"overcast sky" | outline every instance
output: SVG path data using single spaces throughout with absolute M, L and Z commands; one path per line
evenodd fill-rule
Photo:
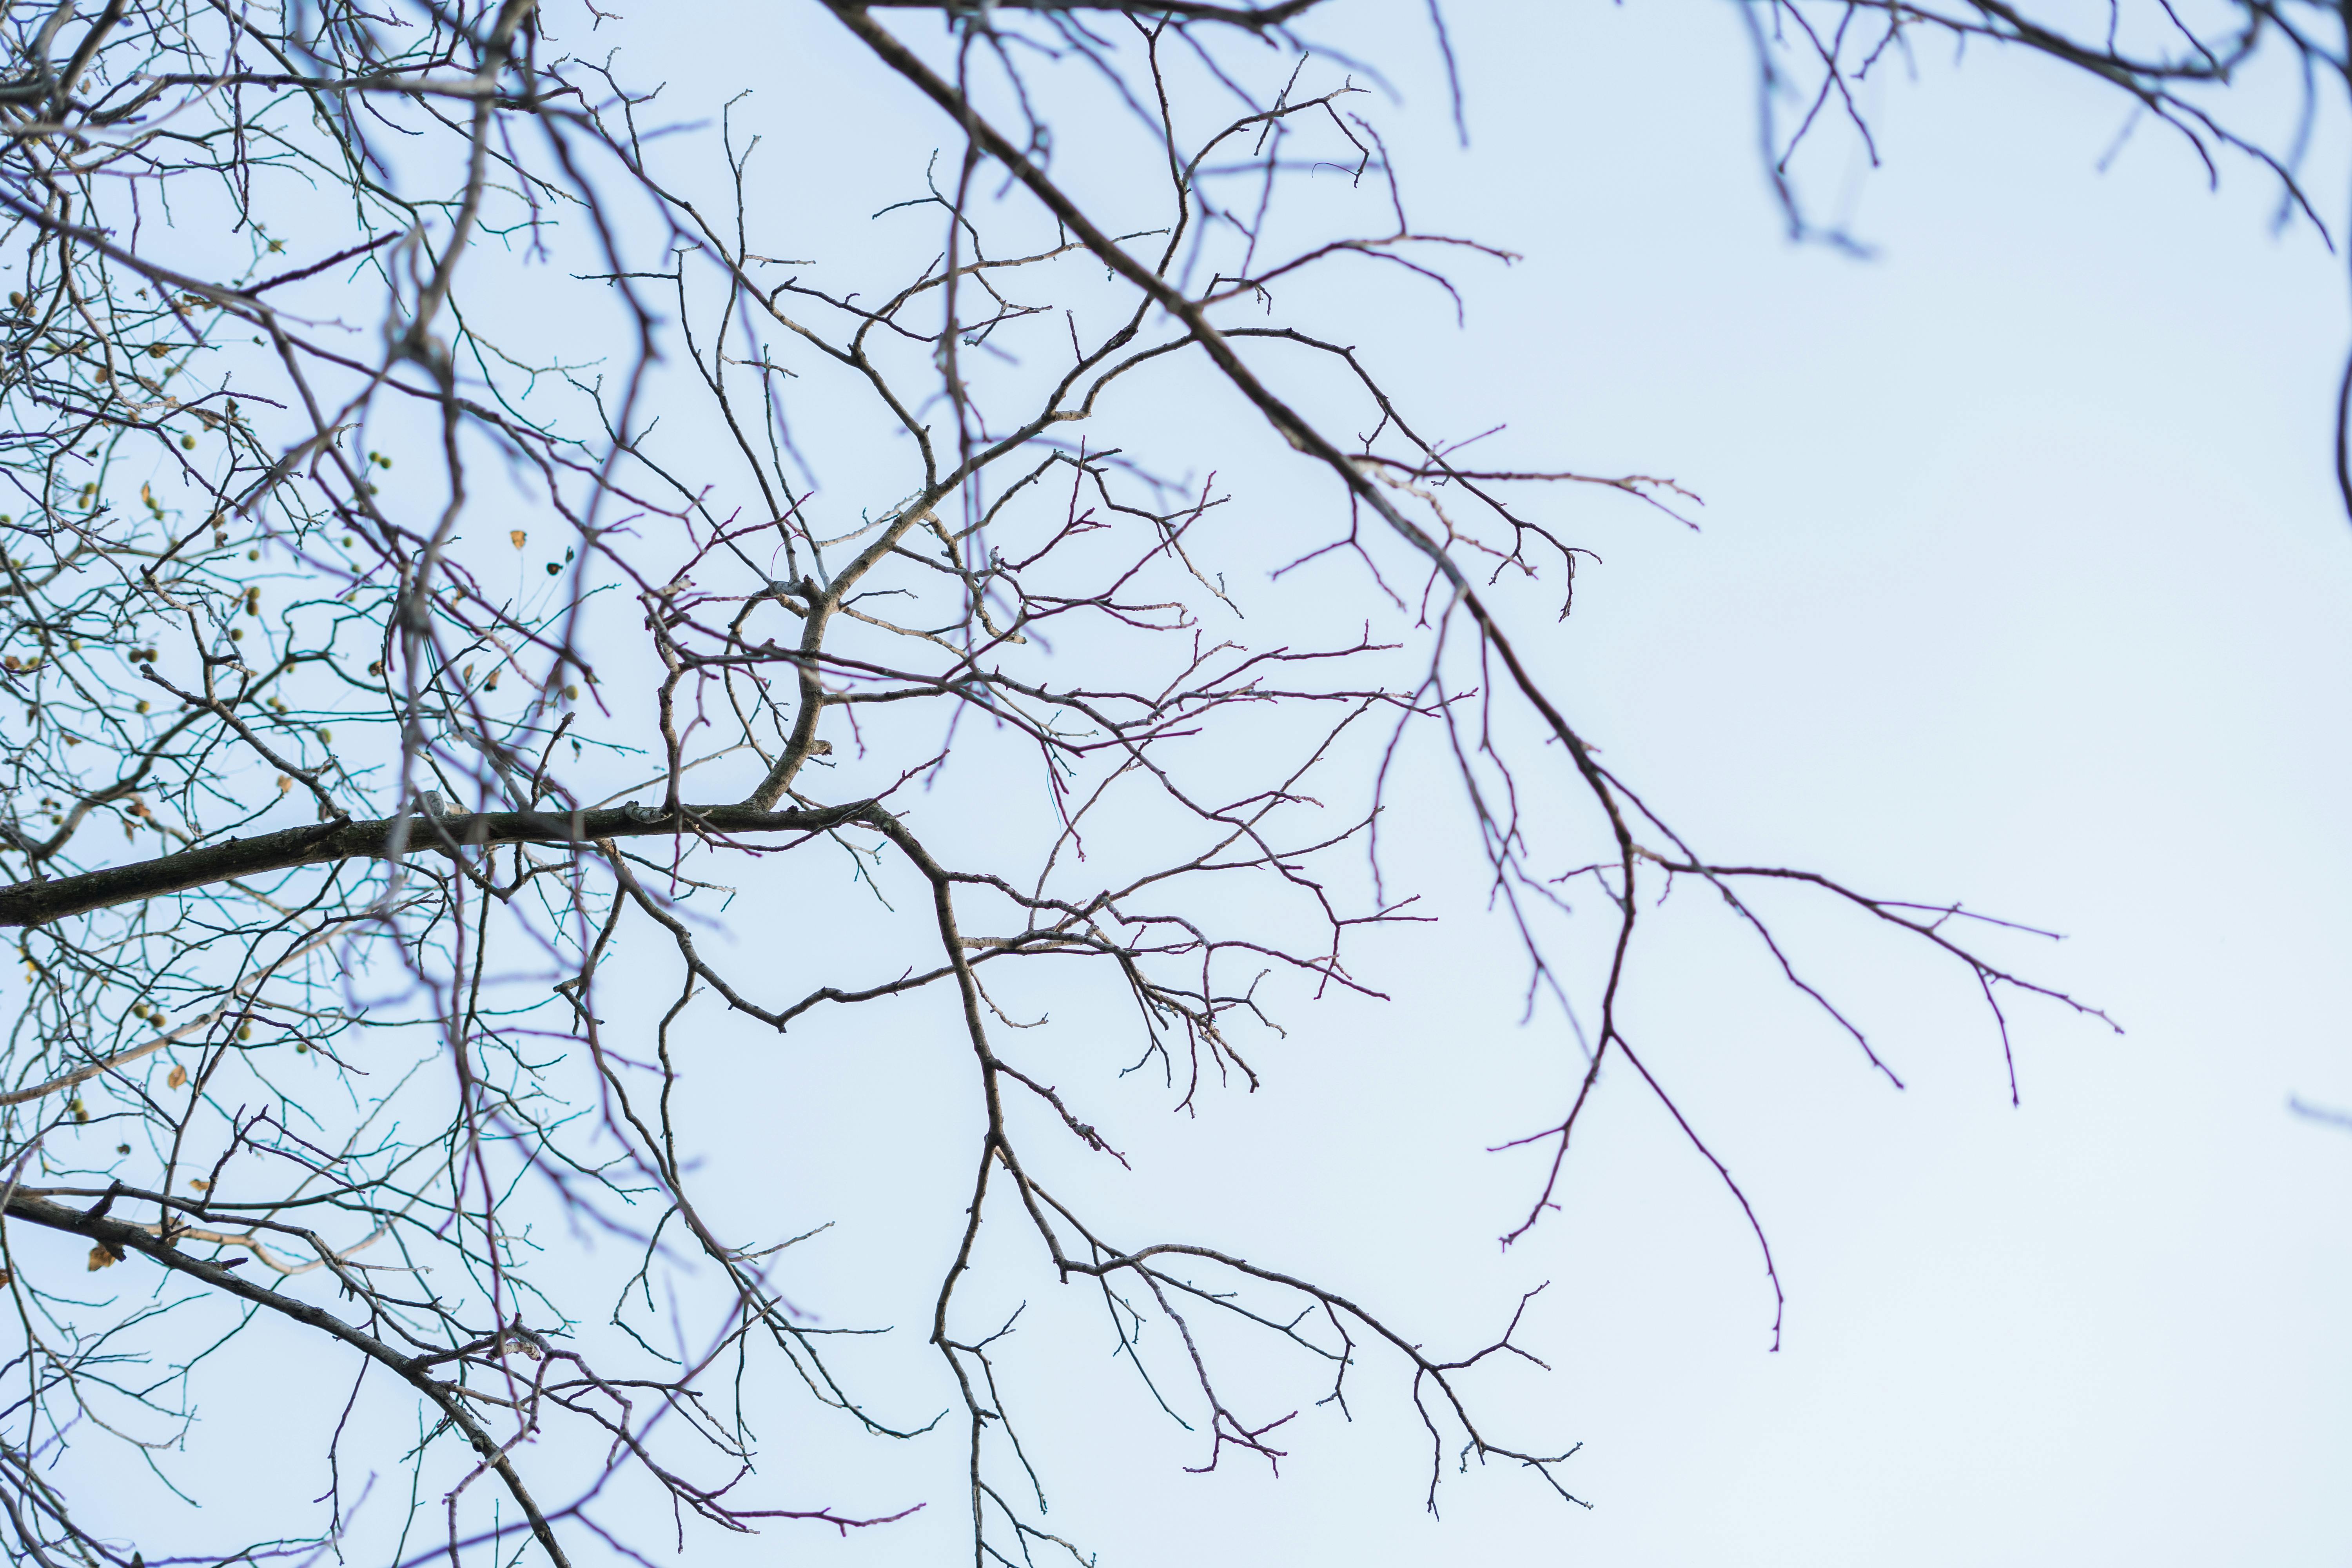
M 2341 1564 L 2352 1558 L 2352 1133 L 2290 1114 L 2290 1096 L 2351 1110 L 2352 531 L 2332 490 L 2330 415 L 2347 340 L 2343 271 L 2306 226 L 2273 235 L 2276 189 L 2235 165 L 2214 195 L 2186 149 L 2144 126 L 2103 174 L 2125 108 L 2086 81 L 1985 53 L 1895 72 L 1870 105 L 1885 166 L 1864 178 L 1832 150 L 1808 187 L 1874 249 L 1868 259 L 1787 240 L 1755 153 L 1750 61 L 1735 9 L 1664 1 L 1454 6 L 1471 143 L 1459 147 L 1418 4 L 1337 0 L 1321 27 L 1391 69 L 1403 99 L 1378 110 L 1419 227 L 1477 235 L 1524 259 L 1457 270 L 1467 308 L 1365 321 L 1372 292 L 1312 300 L 1376 352 L 1431 428 L 1458 437 L 1507 419 L 1511 454 L 1595 472 L 1669 473 L 1705 498 L 1696 531 L 1612 496 L 1563 501 L 1563 526 L 1595 552 L 1565 626 L 1528 618 L 1519 644 L 1622 775 L 1717 858 L 1811 866 L 1890 895 L 1949 900 L 2067 934 L 1997 949 L 2125 1027 L 2020 1000 L 2010 1007 L 2021 1105 L 2011 1108 L 2000 1037 L 1965 975 L 1794 901 L 1777 910 L 1810 975 L 1847 1003 L 1909 1087 L 1894 1090 L 1723 917 L 1688 892 L 1637 976 L 1645 1056 L 1756 1203 L 1789 1297 L 1781 1349 L 1755 1243 L 1713 1173 L 1636 1084 L 1610 1076 L 1546 1225 L 1503 1254 L 1541 1175 L 1529 1157 L 1483 1152 L 1554 1120 L 1580 1062 L 1556 1014 L 1519 1024 L 1521 964 L 1504 922 L 1482 914 L 1457 794 L 1440 768 L 1402 773 L 1395 868 L 1450 920 L 1366 940 L 1359 967 L 1396 999 L 1292 1010 L 1258 1095 L 1213 1097 L 1192 1121 L 1074 1050 L 1139 1173 L 1260 1262 L 1310 1272 L 1444 1349 L 1475 1349 L 1542 1282 L 1519 1340 L 1552 1369 L 1498 1363 L 1479 1385 L 1501 1436 L 1582 1450 L 1562 1473 L 1589 1510 L 1501 1468 L 1447 1479 L 1442 1522 L 1423 1511 L 1428 1453 L 1382 1369 L 1366 1363 L 1353 1425 L 1309 1405 L 1278 1482 L 1244 1465 L 1194 1477 L 1200 1442 L 1146 1412 L 1104 1338 L 1025 1341 L 1024 1431 L 1066 1528 L 1113 1565 L 1528 1562 L 1642 1565 Z M 919 1343 L 969 1161 L 967 1052 L 946 1015 L 868 1039 L 862 1021 L 773 1036 L 709 1024 L 684 1090 L 713 1121 L 707 1181 L 770 1236 L 831 1220 L 785 1283 L 835 1324 L 898 1322 L 871 1369 L 887 1415 L 920 1420 L 953 1397 Z M 862 217 L 953 134 L 919 105 L 877 121 L 878 73 L 814 7 L 717 6 L 625 37 L 635 72 L 701 104 L 759 85 L 740 114 L 793 177 L 837 184 Z M 794 1405 L 771 1420 L 762 1478 L 793 1503 L 884 1512 L 909 1502 L 908 1461 Z M 963 1558 L 960 1434 L 918 1447 L 935 1506 L 887 1530 L 772 1533 L 746 1555 L 894 1567 Z M 2328 126 L 2318 190 L 2340 202 L 2343 126 Z M 1009 1256 L 1013 1292 L 1046 1289 L 1034 1259 Z M 774 934 L 745 913 L 741 956 Z M 245 1464 L 232 1443 L 189 1466 Z
M 1595 467 L 1671 462 L 1709 501 L 1696 538 L 1624 520 L 1579 606 L 1595 727 L 1723 843 L 1832 867 L 1874 887 L 1928 888 L 2071 933 L 2043 970 L 2127 1026 L 2124 1037 L 2020 1008 L 2021 1110 L 2009 1109 L 1965 992 L 1906 966 L 1867 1003 L 1913 1087 L 1892 1096 L 1801 1014 L 1758 1020 L 1696 994 L 1671 1068 L 1712 1116 L 1774 1234 L 1792 1296 L 1787 1347 L 1765 1356 L 1735 1236 L 1699 1219 L 1705 1184 L 1559 1243 L 1555 1268 L 1578 1292 L 1554 1395 L 1589 1448 L 1587 1518 L 1460 1507 L 1468 1549 L 1617 1563 L 2343 1563 L 2352 1552 L 2351 1138 L 2288 1117 L 2287 1096 L 2348 1101 L 2346 767 L 2352 538 L 2326 482 L 2331 390 L 2345 336 L 2342 275 L 2308 232 L 2270 239 L 2271 191 L 2240 169 L 2210 197 L 2191 158 L 2145 129 L 2105 175 L 2094 172 L 2123 115 L 2085 84 L 1984 57 L 1885 91 L 1875 119 L 1888 166 L 1862 184 L 1853 226 L 1880 253 L 1866 264 L 1780 242 L 1749 150 L 1736 36 L 1727 16 L 1561 7 L 1539 44 L 1488 12 L 1463 18 L 1476 138 L 1452 196 L 1498 205 L 1529 261 L 1509 282 L 1543 328 L 1484 352 Z M 1414 1531 L 1365 1547 L 1368 1562 L 1460 1561 L 1461 1544 Z M 1659 1182 L 1594 1163 L 1580 1178 L 1589 1200 Z
M 1597 551 L 1569 625 L 1525 639 L 1611 760 L 1717 856 L 1814 865 L 1874 890 L 1949 899 L 2068 933 L 2063 945 L 2002 949 L 2124 1025 L 2121 1036 L 2047 1005 L 2011 1008 L 2021 1107 L 2010 1107 L 2000 1042 L 1964 978 L 1794 907 L 1790 929 L 1909 1082 L 1897 1093 L 1704 914 L 1642 973 L 1650 1058 L 1757 1202 L 1790 1296 L 1783 1348 L 1770 1353 L 1771 1299 L 1736 1208 L 1652 1102 L 1612 1079 L 1553 1220 L 1505 1258 L 1494 1243 L 1532 1195 L 1533 1164 L 1480 1151 L 1542 1124 L 1574 1048 L 1553 1019 L 1518 1027 L 1514 951 L 1434 848 L 1417 866 L 1464 918 L 1372 950 L 1395 1003 L 1301 1014 L 1263 1093 L 1166 1131 L 1127 1131 L 1259 1245 L 1468 1348 L 1546 1279 L 1523 1340 L 1550 1363 L 1486 1384 L 1514 1435 L 1587 1445 L 1566 1472 L 1590 1512 L 1499 1470 L 1449 1481 L 1443 1524 L 1421 1511 L 1426 1458 L 1408 1421 L 1367 1394 L 1355 1427 L 1310 1411 L 1278 1484 L 1242 1467 L 1196 1478 L 1184 1434 L 1097 1415 L 1117 1369 L 1080 1364 L 1034 1397 L 1033 1438 L 1058 1482 L 1054 1522 L 1105 1548 L 1105 1563 L 1582 1562 L 1611 1564 L 2343 1563 L 2352 1552 L 2352 1135 L 2289 1114 L 2288 1097 L 2352 1107 L 2346 780 L 2352 755 L 2352 531 L 2332 495 L 2329 416 L 2347 330 L 2341 270 L 2306 226 L 2273 237 L 2274 189 L 2241 166 L 2211 195 L 2189 153 L 2145 126 L 2103 174 L 2124 106 L 2082 80 L 1985 54 L 1893 78 L 1871 107 L 1885 168 L 1853 181 L 1831 156 L 1811 186 L 1875 252 L 1869 260 L 1786 241 L 1756 159 L 1746 45 L 1729 6 L 1454 7 L 1472 144 L 1458 149 L 1412 5 L 1379 50 L 1406 95 L 1382 115 L 1421 226 L 1473 233 L 1525 255 L 1512 269 L 1465 273 L 1469 319 L 1393 322 L 1381 351 L 1449 435 L 1508 417 L 1518 447 L 1591 471 L 1670 472 L 1706 498 L 1696 533 L 1632 506 L 1576 504 L 1577 538 Z M 936 1278 L 936 1258 L 857 1240 L 853 1214 L 803 1267 L 850 1320 Z M 961 1551 L 955 1508 L 845 1541 L 788 1540 L 795 1559 L 928 1563 Z M 813 1496 L 878 1505 L 869 1452 L 808 1435 L 782 1446 Z M 823 1184 L 845 1155 L 814 1131 L 782 1162 L 782 1187 L 829 1219 L 874 1196 Z M 839 46 L 814 26 L 777 40 L 805 68 Z M 1427 821 L 1456 810 L 1432 773 Z M 777 112 L 821 121 L 805 91 Z

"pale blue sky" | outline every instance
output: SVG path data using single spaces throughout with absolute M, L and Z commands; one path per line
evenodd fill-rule
M 2348 331 L 2342 268 L 2305 228 L 2273 237 L 2273 189 L 2242 165 L 2211 195 L 2185 151 L 2146 129 L 2104 174 L 2123 105 L 2064 74 L 1985 54 L 1890 81 L 1873 107 L 1887 167 L 1850 186 L 1852 222 L 1874 260 L 1786 242 L 1755 156 L 1747 46 L 1732 6 L 1654 1 L 1453 7 L 1473 142 L 1457 147 L 1417 1 L 1336 0 L 1321 27 L 1391 69 L 1403 101 L 1377 108 L 1417 224 L 1507 246 L 1522 262 L 1460 267 L 1467 321 L 1368 272 L 1292 303 L 1368 349 L 1430 429 L 1455 437 L 1508 420 L 1491 450 L 1547 466 L 1673 475 L 1706 498 L 1697 532 L 1611 496 L 1563 496 L 1560 526 L 1596 552 L 1566 626 L 1507 594 L 1525 650 L 1612 766 L 1715 857 L 1814 866 L 1875 892 L 1950 900 L 2069 933 L 2000 950 L 2125 1024 L 2121 1037 L 2048 1005 L 2011 1005 L 2022 1107 L 2010 1107 L 1998 1040 L 1964 976 L 1799 902 L 1777 911 L 1810 973 L 1849 1005 L 1911 1086 L 1894 1092 L 1706 901 L 1684 889 L 1636 970 L 1640 1042 L 1759 1208 L 1790 1296 L 1781 1351 L 1753 1243 L 1714 1176 L 1635 1085 L 1612 1075 L 1572 1158 L 1559 1214 L 1506 1257 L 1495 1246 L 1532 1196 L 1535 1164 L 1481 1151 L 1554 1118 L 1580 1062 L 1557 1017 L 1518 1025 L 1519 960 L 1501 921 L 1484 916 L 1455 787 L 1424 761 L 1400 773 L 1393 869 L 1450 920 L 1365 941 L 1359 966 L 1397 999 L 1290 1009 L 1259 1095 L 1209 1097 L 1196 1121 L 1108 1068 L 1083 999 L 1035 1048 L 1139 1165 L 1089 1197 L 1318 1277 L 1442 1346 L 1475 1347 L 1543 1279 L 1521 1340 L 1554 1369 L 1501 1368 L 1482 1387 L 1504 1435 L 1586 1447 L 1565 1472 L 1589 1513 L 1502 1469 L 1448 1480 L 1442 1524 L 1422 1512 L 1427 1453 L 1383 1366 L 1366 1363 L 1352 1426 L 1308 1405 L 1278 1484 L 1243 1465 L 1193 1477 L 1199 1442 L 1149 1414 L 1097 1324 L 1063 1335 L 1045 1272 L 1008 1230 L 968 1311 L 1034 1299 L 1015 1398 L 1063 1528 L 1115 1564 L 1564 1563 L 1627 1567 L 2314 1564 L 2352 1561 L 2352 1136 L 2290 1117 L 2288 1095 L 2352 1107 L 2352 531 L 2332 494 L 2329 417 Z M 928 1005 L 773 1035 L 708 1022 L 683 1053 L 712 1210 L 769 1237 L 835 1221 L 788 1269 L 787 1289 L 834 1324 L 899 1323 L 898 1338 L 846 1351 L 886 1415 L 920 1420 L 953 1397 L 921 1339 L 971 1162 L 967 1050 Z M 952 128 L 888 83 L 815 8 L 706 5 L 620 28 L 631 80 L 668 79 L 678 116 L 755 86 L 736 123 L 767 135 L 756 212 L 779 252 L 854 265 L 872 207 L 909 190 Z M 817 1526 L 689 1552 L 893 1567 L 966 1558 L 954 1432 L 904 1451 L 859 1440 L 779 1391 L 761 1478 L 788 1502 L 923 1515 L 839 1542 Z M 1268 479 L 1261 428 L 1208 395 L 1166 417 L 1233 440 L 1270 560 L 1328 538 L 1331 498 L 1303 477 Z M 783 880 L 737 905 L 735 963 L 848 945 L 851 915 Z M 1242 590 L 1268 616 L 1354 623 L 1341 578 L 1305 574 Z M 242 1444 L 219 1441 L 176 1462 L 198 1488 L 248 1465 Z M 289 1404 L 342 1394 L 294 1353 L 276 1364 Z M 2322 194 L 2346 189 L 2340 117 L 2321 143 Z M 863 447 L 823 452 L 843 491 L 856 493 Z M 1833 208 L 1848 189 L 1833 155 L 1814 180 Z M 1083 182 L 1093 149 L 1066 136 L 1064 166 Z
M 1706 498 L 1697 534 L 1626 504 L 1573 501 L 1574 536 L 1599 552 L 1568 626 L 1525 638 L 1615 766 L 1718 855 L 1815 865 L 1872 889 L 1950 899 L 2069 932 L 2063 946 L 2013 952 L 2127 1026 L 2120 1038 L 2047 1006 L 2013 1005 L 2022 1109 L 2009 1108 L 1996 1038 L 1962 977 L 1794 907 L 1789 927 L 1911 1081 L 1895 1094 L 1703 910 L 1645 962 L 1642 1037 L 1769 1225 L 1790 1298 L 1785 1349 L 1767 1354 L 1770 1303 L 1736 1210 L 1649 1102 L 1617 1082 L 1573 1163 L 1564 1215 L 1498 1259 L 1533 1167 L 1479 1152 L 1550 1113 L 1571 1048 L 1555 1023 L 1517 1027 L 1515 954 L 1465 880 L 1443 778 L 1419 778 L 1427 836 L 1402 853 L 1461 919 L 1378 949 L 1394 1005 L 1303 1012 L 1265 1091 L 1157 1131 L 1140 1109 L 1123 1131 L 1192 1202 L 1277 1256 L 1466 1346 L 1530 1283 L 1552 1279 L 1525 1337 L 1557 1370 L 1489 1385 L 1517 1431 L 1586 1443 L 1570 1472 L 1591 1513 L 1501 1471 L 1450 1482 L 1442 1526 L 1420 1512 L 1423 1449 L 1398 1409 L 1367 1394 L 1357 1426 L 1310 1412 L 1279 1485 L 1243 1468 L 1202 1479 L 1184 1435 L 1145 1422 L 1097 1344 L 1068 1345 L 1028 1416 L 1066 1526 L 1116 1563 L 1562 1562 L 1618 1565 L 2329 1564 L 2352 1557 L 2352 1138 L 2289 1117 L 2289 1094 L 2348 1104 L 2352 537 L 2328 480 L 2328 417 L 2347 331 L 2342 273 L 2306 228 L 2272 237 L 2273 188 L 2241 166 L 2210 195 L 2187 153 L 2147 130 L 2101 175 L 2123 106 L 2061 72 L 1986 56 L 1890 83 L 1874 110 L 1887 166 L 1856 186 L 1853 222 L 1875 260 L 1786 243 L 1754 157 L 1745 44 L 1728 6 L 1455 6 L 1473 144 L 1457 149 L 1412 5 L 1389 7 L 1373 31 L 1407 98 L 1381 113 L 1417 221 L 1524 252 L 1513 269 L 1464 268 L 1467 330 L 1433 310 L 1358 331 L 1448 435 L 1509 419 L 1517 453 L 1595 471 L 1671 472 Z M 842 1230 L 805 1264 L 812 1286 L 905 1322 L 936 1262 L 857 1239 L 891 1231 L 892 1198 L 857 1184 L 856 1134 L 807 1130 L 784 1166 Z M 782 1549 L 845 1563 L 931 1563 L 957 1553 L 961 1514 L 944 1502 L 904 1527 Z M 851 1488 L 874 1456 L 814 1437 L 784 1441 L 814 1496 Z M 820 73 L 840 45 L 811 22 L 783 51 Z M 799 1080 L 814 1128 L 848 1074 Z M 785 127 L 824 118 L 823 95 L 765 107 Z M 877 1168 L 906 1173 L 925 1116 Z M 949 141 L 940 126 L 903 124 L 908 148 Z

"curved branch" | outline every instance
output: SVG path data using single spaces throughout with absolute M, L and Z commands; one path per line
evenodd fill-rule
M 331 1335 L 393 1372 L 427 1398 L 466 1437 L 488 1468 L 496 1470 L 530 1522 L 532 1532 L 556 1568 L 570 1568 L 569 1561 L 544 1514 L 500 1447 L 446 1384 L 425 1373 L 426 1358 L 408 1356 L 331 1312 L 252 1283 L 221 1266 L 184 1256 L 173 1247 L 172 1237 L 152 1234 L 144 1226 L 107 1217 L 111 1194 L 84 1212 L 24 1192 L 12 1192 L 5 1203 L 5 1217 L 89 1239 L 117 1257 L 136 1251 L 169 1269 Z
M 833 807 L 772 811 L 730 805 L 683 806 L 677 816 L 637 805 L 565 814 L 533 811 L 481 813 L 426 818 L 406 816 L 373 821 L 299 827 L 250 838 L 235 838 L 147 861 L 48 880 L 25 881 L 0 889 L 0 928 L 35 926 L 114 905 L 150 900 L 230 880 L 309 866 L 357 859 L 392 858 L 417 849 L 452 850 L 523 843 L 587 844 L 598 839 L 662 834 L 704 836 L 820 832 L 860 816 L 871 802 Z

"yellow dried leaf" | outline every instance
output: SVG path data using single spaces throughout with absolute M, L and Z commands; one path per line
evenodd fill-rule
M 87 1267 L 88 1270 L 94 1272 L 112 1266 L 125 1256 L 121 1249 L 109 1243 L 101 1243 L 90 1248 Z
M 184 1066 L 174 1065 L 170 1070 L 167 1076 L 167 1087 L 174 1090 L 186 1085 L 188 1075 Z
M 510 531 L 509 537 L 512 546 L 520 552 L 526 546 L 527 535 L 525 531 L 518 529 Z
M 211 1187 L 211 1182 L 199 1178 L 191 1178 L 188 1183 L 189 1187 L 199 1193 L 208 1192 Z

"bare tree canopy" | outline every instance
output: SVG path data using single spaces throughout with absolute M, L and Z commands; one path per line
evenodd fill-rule
M 1502 1430 L 1469 1373 L 1539 1356 L 1508 1300 L 1435 1325 L 1152 1215 L 1183 1207 L 1096 1126 L 1115 1099 L 1180 1108 L 1255 1085 L 1280 1019 L 1328 992 L 1381 993 L 1350 952 L 1363 929 L 1424 918 L 1381 858 L 1401 834 L 1457 838 L 1521 944 L 1528 1012 L 1557 1029 L 1572 1092 L 1528 1115 L 1538 1173 L 1506 1245 L 1546 1222 L 1605 1068 L 1664 1107 L 1759 1247 L 1759 1321 L 1778 1336 L 1780 1282 L 1747 1196 L 1646 1060 L 1627 1010 L 1650 910 L 1676 884 L 1722 900 L 1868 1071 L 1897 1076 L 1769 919 L 1801 901 L 1936 952 L 1983 1000 L 1988 1052 L 2007 1052 L 2014 1005 L 2105 1017 L 2016 960 L 2031 929 L 1686 841 L 1597 750 L 1528 650 L 1570 609 L 1581 549 L 1562 497 L 1688 516 L 1676 482 L 1450 436 L 1368 321 L 1333 331 L 1320 279 L 1382 268 L 1450 319 L 1455 270 L 1509 259 L 1478 237 L 1417 227 L 1341 4 L 812 3 L 800 9 L 862 50 L 872 122 L 923 121 L 938 147 L 855 233 L 810 228 L 767 184 L 780 155 L 740 129 L 726 48 L 699 82 L 636 79 L 621 22 L 592 5 L 62 0 L 7 14 L 4 564 L 0 920 L 19 937 L 5 1089 L 5 1280 L 16 1322 L 0 1427 L 0 1531 L 12 1563 L 608 1560 L 745 1531 L 881 1530 L 920 1505 L 966 1512 L 975 1563 L 1089 1562 L 1099 1546 L 1057 1533 L 1004 1359 L 1025 1290 L 1081 1292 L 1136 1407 L 1185 1423 L 1202 1467 L 1277 1461 L 1300 1428 L 1253 1371 L 1277 1350 L 1340 1411 L 1376 1403 L 1426 1430 L 1426 1498 L 1481 1466 L 1578 1503 L 1572 1432 Z M 970 1130 L 934 1285 L 889 1343 L 948 1374 L 949 1413 L 881 1408 L 852 1369 L 872 1324 L 835 1324 L 755 1195 L 702 1191 L 693 1095 L 713 1018 L 795 1036 L 847 1017 L 920 1038 Z M 1823 238 L 1801 195 L 1804 144 L 1871 134 L 1851 89 L 1918 48 L 1998 46 L 2089 75 L 2212 161 L 2248 160 L 2298 221 L 2324 222 L 2298 184 L 2313 114 L 2352 78 L 2338 7 L 2279 0 L 2116 8 L 2080 33 L 2008 5 L 1755 0 L 1706 18 L 1752 37 L 1766 169 L 1795 236 Z M 324 1461 L 325 1490 L 236 1546 L 197 1546 L 108 1503 L 109 1470 L 172 1461 L 199 1421 L 253 1396 L 233 1372 L 250 1354 L 320 1370 L 340 1415 L 285 1440 Z M 918 1433 L 969 1449 L 966 1491 L 855 1510 L 756 1463 L 776 1431 L 866 1444 L 885 1477 Z M 2303 71 L 2303 119 L 2274 142 L 2231 120 L 2232 78 L 2277 54 Z M 1401 757 L 1443 757 L 1458 786 L 1441 821 L 1389 795 Z M 893 1072 L 878 1066 L 826 1112 L 889 1138 Z M 1291 475 L 1262 503 L 1236 476 Z

